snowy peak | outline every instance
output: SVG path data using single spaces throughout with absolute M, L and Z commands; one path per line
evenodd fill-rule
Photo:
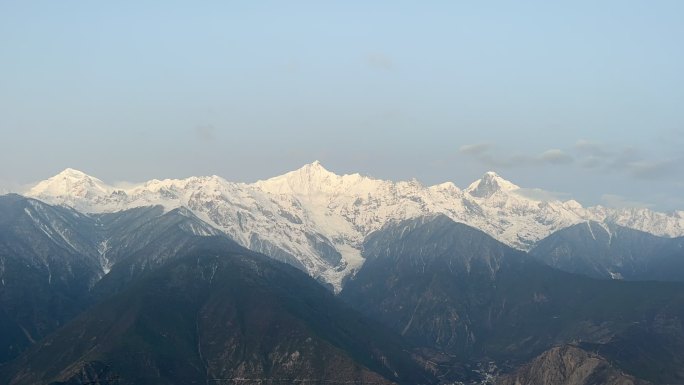
M 320 182 L 332 178 L 339 176 L 328 170 L 318 161 L 313 162 L 303 166 L 299 169 L 285 175 L 299 176 L 298 177 L 312 181 Z
M 307 164 L 298 169 L 279 176 L 262 181 L 258 181 L 255 185 L 267 192 L 277 194 L 286 194 L 309 195 L 313 193 L 325 191 L 328 192 L 338 188 L 342 181 L 342 177 L 334 173 L 329 171 L 318 161 L 314 161 L 313 163 Z
M 66 168 L 61 172 L 54 176 L 57 177 L 72 178 L 77 179 L 86 178 L 90 176 L 83 172 L 82 171 L 71 168 Z
M 27 195 L 33 197 L 64 197 L 93 198 L 101 196 L 108 195 L 112 189 L 97 178 L 88 175 L 81 171 L 70 168 L 68 168 L 48 179 L 37 184 L 28 191 Z
M 325 171 L 327 171 L 320 161 L 316 160 L 312 162 L 303 166 L 302 165 L 302 169 L 317 169 Z
M 466 190 L 471 196 L 479 198 L 488 198 L 500 191 L 511 191 L 519 189 L 520 187 L 501 177 L 497 173 L 490 171 L 485 173 L 482 178 L 472 183 Z
M 53 204 L 65 205 L 86 213 L 113 212 L 136 207 L 162 205 L 167 212 L 182 206 L 211 226 L 225 233 L 243 246 L 291 264 L 332 285 L 339 290 L 344 279 L 359 269 L 364 260 L 361 247 L 366 236 L 387 224 L 428 215 L 443 214 L 456 221 L 478 228 L 510 246 L 527 251 L 540 240 L 557 230 L 590 220 L 602 223 L 614 223 L 659 235 L 684 236 L 684 213 L 666 215 L 648 210 L 616 210 L 599 207 L 585 208 L 575 201 L 537 200 L 520 193 L 522 189 L 493 172 L 488 172 L 463 191 L 450 182 L 427 187 L 416 181 L 393 182 L 355 174 L 338 175 L 328 170 L 317 160 L 286 174 L 249 184 L 229 182 L 217 176 L 180 179 L 154 180 L 120 189 L 108 186 L 98 179 L 76 170 L 68 169 L 34 186 L 26 195 Z
M 429 187 L 429 190 L 435 192 L 443 192 L 454 195 L 462 193 L 461 192 L 461 190 L 452 182 L 445 182 L 440 184 L 434 185 Z

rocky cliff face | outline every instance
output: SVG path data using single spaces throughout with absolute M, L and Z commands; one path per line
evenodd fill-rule
M 496 381 L 496 385 L 545 385 L 549 384 L 560 385 L 645 385 L 649 383 L 623 373 L 602 357 L 591 353 L 574 346 L 566 345 L 549 349 L 515 372 L 501 377 Z

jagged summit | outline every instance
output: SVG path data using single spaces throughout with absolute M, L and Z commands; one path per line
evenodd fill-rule
M 267 180 L 271 180 L 285 177 L 290 176 L 300 176 L 298 175 L 315 177 L 316 176 L 329 176 L 333 175 L 337 176 L 336 174 L 326 169 L 320 161 L 316 160 L 316 161 L 306 164 L 295 170 L 287 172 L 284 174 L 267 179 Z
M 519 186 L 503 178 L 493 171 L 487 171 L 482 177 L 482 178 L 472 183 L 466 190 L 470 195 L 479 198 L 488 198 L 500 191 L 513 191 L 519 189 Z
M 314 160 L 314 161 L 310 163 L 303 166 L 304 167 L 317 167 L 324 168 L 322 164 L 319 160 Z
M 301 194 L 310 194 L 319 191 L 329 191 L 338 187 L 342 182 L 343 177 L 328 170 L 322 165 L 320 161 L 316 160 L 314 162 L 307 164 L 296 170 L 269 179 L 256 182 L 255 185 L 271 193 L 284 194 L 290 193 Z
M 311 163 L 306 164 L 300 168 L 292 172 L 293 173 L 304 174 L 313 177 L 318 177 L 322 176 L 325 177 L 334 176 L 338 175 L 334 173 L 325 168 L 320 161 L 317 160 Z

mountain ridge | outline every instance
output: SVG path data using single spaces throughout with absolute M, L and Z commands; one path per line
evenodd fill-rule
M 684 375 L 681 369 L 684 356 L 684 334 L 681 325 L 684 300 L 683 282 L 631 281 L 596 279 L 555 269 L 505 245 L 483 232 L 438 215 L 434 217 L 409 220 L 391 225 L 369 236 L 363 247 L 367 260 L 360 272 L 349 280 L 340 296 L 367 316 L 380 322 L 432 354 L 446 368 L 457 363 L 484 364 L 491 363 L 506 373 L 554 346 L 576 342 L 584 350 L 598 353 L 617 368 L 637 377 L 656 383 L 682 383 Z M 536 383 L 562 383 L 552 381 Z
M 160 205 L 167 210 L 184 207 L 209 224 L 225 233 L 243 246 L 295 265 L 338 291 L 346 278 L 354 274 L 364 262 L 361 252 L 361 246 L 366 236 L 388 223 L 434 214 L 443 214 L 456 221 L 478 228 L 510 246 L 520 250 L 529 250 L 539 241 L 554 232 L 585 221 L 612 223 L 662 236 L 684 236 L 684 215 L 678 212 L 669 215 L 645 209 L 612 209 L 600 206 L 585 208 L 575 201 L 542 200 L 524 196 L 522 188 L 493 172 L 488 172 L 463 190 L 450 182 L 425 187 L 416 180 L 395 182 L 356 174 L 339 175 L 326 169 L 318 160 L 300 168 L 282 175 L 252 183 L 230 182 L 218 176 L 155 180 L 123 188 L 108 185 L 98 179 L 73 169 L 68 169 L 28 189 L 24 195 L 52 204 L 65 205 L 85 213 L 107 213 L 143 206 Z
M 309 382 L 321 384 L 364 383 L 392 384 L 399 383 L 433 383 L 431 376 L 424 373 L 405 350 L 409 348 L 397 336 L 366 320 L 301 271 L 246 250 L 232 252 L 209 246 L 177 256 L 173 261 L 81 314 L 58 331 L 32 347 L 15 361 L 0 368 L 0 378 L 6 384 L 102 384 L 115 383 L 120 384 L 269 383 Z

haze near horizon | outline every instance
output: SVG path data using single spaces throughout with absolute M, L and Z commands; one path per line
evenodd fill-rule
M 8 189 L 45 179 L 70 166 L 111 183 L 217 174 L 231 181 L 253 181 L 281 174 L 317 159 L 337 175 L 356 172 L 382 179 L 407 180 L 414 178 L 427 185 L 451 181 L 462 188 L 490 169 L 521 186 L 547 190 L 589 205 L 651 207 L 660 210 L 683 209 L 684 98 L 684 55 L 678 47 L 684 33 L 684 4 L 673 1 L 650 3 L 636 1 L 576 2 L 563 5 L 535 1 L 474 4 L 387 2 L 364 4 L 299 2 L 225 3 L 172 2 L 161 6 L 127 1 L 115 3 L 40 2 L 0 3 L 0 129 L 4 145 L 0 160 L 7 166 L 0 170 L 0 184 Z

